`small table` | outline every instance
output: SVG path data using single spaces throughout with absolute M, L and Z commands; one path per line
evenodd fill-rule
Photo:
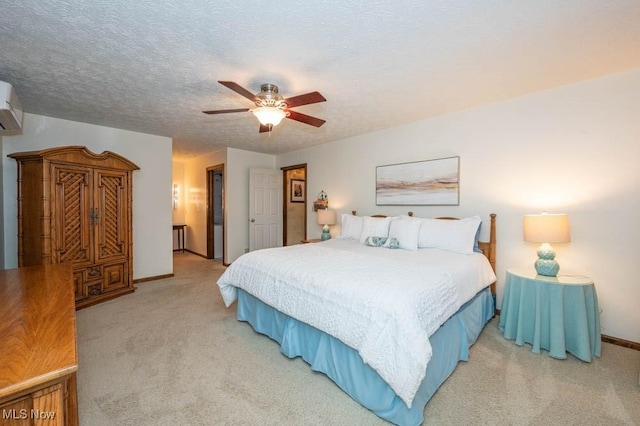
M 178 244 L 178 249 L 174 249 L 174 251 L 180 251 L 185 252 L 185 248 L 184 231 L 186 226 L 185 224 L 181 224 L 175 225 L 174 223 L 173 227 L 173 231 L 179 231 L 177 232 Z
M 565 359 L 567 351 L 585 362 L 590 362 L 593 356 L 601 356 L 601 339 L 598 302 L 594 284 L 590 278 L 582 276 L 560 275 L 556 277 L 539 276 L 532 268 L 507 269 L 505 288 L 500 315 L 499 329 L 506 339 L 515 340 L 516 345 L 531 344 L 533 353 L 540 353 L 541 348 L 547 350 L 552 358 Z

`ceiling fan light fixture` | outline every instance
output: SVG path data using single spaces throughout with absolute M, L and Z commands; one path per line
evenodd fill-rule
M 255 108 L 249 108 L 203 111 L 206 114 L 219 114 L 251 111 L 261 124 L 258 133 L 269 132 L 285 118 L 289 118 L 296 121 L 316 127 L 320 127 L 327 121 L 314 117 L 295 111 L 290 110 L 291 107 L 302 106 L 327 101 L 318 91 L 291 97 L 285 99 L 279 94 L 279 90 L 277 86 L 272 84 L 262 84 L 260 93 L 254 95 L 253 93 L 234 82 L 230 81 L 219 81 L 219 83 L 231 90 L 250 100 L 255 104 Z
M 251 111 L 260 122 L 263 126 L 277 126 L 288 114 L 282 109 L 275 107 L 270 107 L 262 106 L 252 109 Z

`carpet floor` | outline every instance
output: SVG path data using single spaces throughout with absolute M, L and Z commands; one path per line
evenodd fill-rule
M 174 277 L 138 284 L 136 292 L 77 312 L 79 364 L 78 379 L 79 416 L 82 425 L 375 425 L 386 423 L 354 401 L 325 376 L 314 372 L 300 359 L 289 359 L 280 353 L 278 345 L 266 337 L 255 333 L 251 326 L 235 319 L 235 306 L 225 308 L 215 282 L 224 269 L 219 263 L 186 253 L 175 253 L 174 258 Z M 570 356 L 565 360 L 551 359 L 546 352 L 533 354 L 529 345 L 519 347 L 499 334 L 497 317 L 489 323 L 472 349 L 469 362 L 462 362 L 425 408 L 425 425 L 640 425 L 640 351 L 603 343 L 602 356 L 588 364 Z

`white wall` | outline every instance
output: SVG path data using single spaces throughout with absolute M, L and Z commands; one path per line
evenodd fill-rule
M 185 208 L 185 191 L 184 180 L 185 166 L 183 162 L 176 161 L 172 161 L 172 197 L 174 197 L 173 191 L 174 185 L 177 185 L 177 205 L 174 206 L 174 202 L 172 198 L 172 223 L 176 225 L 181 224 L 185 224 L 186 209 Z M 178 232 L 174 231 L 172 248 L 175 250 L 179 248 Z M 184 235 L 185 245 L 186 247 L 186 235 Z
M 275 156 L 231 148 L 227 148 L 184 161 L 185 212 L 185 222 L 187 226 L 187 249 L 205 257 L 207 253 L 206 212 L 206 185 L 207 169 L 224 163 L 224 204 L 225 208 L 224 227 L 225 242 L 223 263 L 227 264 L 232 262 L 244 253 L 249 246 L 249 168 L 275 168 Z
M 173 185 L 177 185 L 177 204 L 174 208 L 172 199 L 172 220 L 173 224 L 184 224 L 186 212 L 185 205 L 185 193 L 184 182 L 185 166 L 183 162 L 176 161 L 172 161 L 172 192 L 173 190 Z
M 4 260 L 7 268 L 17 267 L 17 208 L 16 181 L 17 169 L 16 162 L 6 156 L 14 152 L 37 150 L 51 147 L 71 145 L 82 145 L 94 152 L 112 151 L 129 159 L 139 166 L 140 170 L 133 172 L 133 279 L 153 277 L 172 273 L 171 188 L 172 179 L 171 170 L 172 142 L 170 138 L 162 137 L 30 114 L 25 114 L 23 131 L 21 135 L 4 137 L 2 146 L 4 219 L 3 224 L 5 238 L 4 245 Z
M 227 148 L 227 163 L 225 180 L 226 188 L 226 217 L 225 224 L 227 224 L 227 247 L 224 251 L 231 263 L 244 253 L 249 247 L 249 185 L 250 181 L 249 172 L 251 168 L 275 169 L 276 157 L 272 155 L 241 150 L 232 148 Z
M 207 207 L 206 193 L 207 185 L 207 168 L 223 164 L 225 164 L 225 174 L 227 158 L 226 149 L 215 151 L 215 152 L 197 157 L 183 162 L 184 172 L 184 182 L 182 186 L 185 188 L 185 212 L 184 221 L 187 225 L 186 238 L 186 246 L 189 250 L 202 256 L 206 257 L 207 253 L 207 225 L 206 221 L 207 217 L 206 211 Z M 225 246 L 225 258 L 222 262 L 227 262 L 228 256 L 227 250 Z M 226 217 L 225 219 L 225 234 L 227 228 Z M 226 212 L 227 217 L 230 213 Z
M 544 211 L 569 213 L 572 243 L 555 246 L 562 273 L 588 275 L 595 281 L 601 309 L 602 333 L 640 343 L 640 292 L 636 265 L 640 256 L 640 174 L 637 170 L 640 153 L 640 69 L 506 101 L 459 113 L 388 129 L 278 156 L 277 166 L 302 163 L 308 164 L 309 195 L 324 189 L 329 196 L 329 207 L 341 213 L 354 209 L 363 215 L 376 213 L 399 214 L 411 209 L 417 216 L 434 217 L 445 215 L 466 216 L 480 213 L 485 218 L 492 212 L 497 213 L 497 233 L 498 305 L 500 307 L 506 268 L 532 264 L 536 257 L 536 245 L 522 241 L 522 215 Z M 460 206 L 452 207 L 375 207 L 375 167 L 381 165 L 453 156 L 460 155 Z M 318 237 L 322 229 L 315 223 L 313 212 L 308 212 L 308 238 Z M 485 225 L 482 239 L 486 241 L 488 229 Z

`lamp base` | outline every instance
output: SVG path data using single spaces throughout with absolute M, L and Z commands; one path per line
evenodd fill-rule
M 323 241 L 331 239 L 331 236 L 329 228 L 326 224 L 323 228 L 323 231 L 321 235 L 321 240 Z
M 557 261 L 553 259 L 549 260 L 550 259 L 538 259 L 534 264 L 537 274 L 550 277 L 556 277 L 559 271 L 559 265 Z
M 555 258 L 555 251 L 549 243 L 544 243 L 537 249 L 538 258 L 534 265 L 537 273 L 540 275 L 552 277 L 556 277 L 558 273 L 559 269 L 559 265 Z

